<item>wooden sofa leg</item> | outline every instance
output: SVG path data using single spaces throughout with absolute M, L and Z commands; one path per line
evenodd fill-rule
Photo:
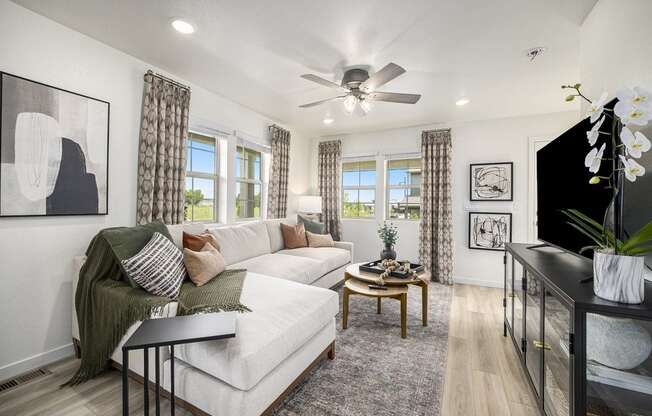
M 81 349 L 79 340 L 72 338 L 72 342 L 74 350 L 75 356 L 75 358 L 80 359 L 81 359 Z
M 334 341 L 331 345 L 331 347 L 328 352 L 327 356 L 329 360 L 334 360 L 335 358 L 335 344 Z

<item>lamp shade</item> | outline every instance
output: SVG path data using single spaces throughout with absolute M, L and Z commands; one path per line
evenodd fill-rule
M 298 212 L 314 214 L 321 213 L 322 211 L 322 200 L 321 196 L 300 196 L 298 202 Z

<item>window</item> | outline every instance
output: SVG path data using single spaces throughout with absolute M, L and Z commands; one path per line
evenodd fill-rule
M 262 156 L 261 152 L 238 145 L 236 152 L 235 174 L 236 178 L 236 219 L 243 219 L 260 218 L 262 215 L 261 211 L 263 182 L 261 174 L 262 170 Z
M 185 221 L 215 222 L 217 217 L 217 206 L 215 198 L 217 191 L 218 177 L 217 160 L 217 139 L 213 137 L 190 132 L 187 147 L 187 164 L 185 202 Z
M 376 161 L 372 160 L 370 161 L 343 162 L 342 167 L 342 187 L 343 191 L 342 200 L 342 214 L 343 218 L 373 218 L 375 214 Z
M 420 209 L 421 159 L 403 159 L 401 160 L 389 160 L 387 163 L 387 217 L 391 219 L 420 219 Z

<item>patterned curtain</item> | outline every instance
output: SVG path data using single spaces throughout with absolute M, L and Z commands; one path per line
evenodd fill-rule
M 184 222 L 186 154 L 186 144 L 188 132 L 188 117 L 191 93 L 189 89 L 159 77 L 149 71 L 145 74 L 138 162 L 137 223 L 142 224 L 156 220 L 160 220 L 167 224 L 177 224 Z
M 267 217 L 271 219 L 276 218 L 285 218 L 287 211 L 288 178 L 289 166 L 290 136 L 290 132 L 274 125 L 269 127 L 271 138 L 271 151 L 272 155 L 270 179 L 268 187 L 268 200 Z
M 318 164 L 318 178 L 319 192 L 322 198 L 322 221 L 324 222 L 326 231 L 331 234 L 334 240 L 339 241 L 341 237 L 340 206 L 341 160 L 341 140 L 324 142 L 319 143 Z
M 451 159 L 452 147 L 450 130 L 423 131 L 421 149 L 422 163 L 421 212 L 419 250 L 420 261 L 431 274 L 431 279 L 446 284 L 453 284 L 452 270 L 453 260 L 452 222 L 451 198 L 452 194 L 451 177 Z

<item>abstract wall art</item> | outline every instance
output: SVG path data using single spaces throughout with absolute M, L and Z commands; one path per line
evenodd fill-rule
M 108 211 L 108 152 L 110 103 L 5 73 L 0 72 L 0 217 L 25 216 L 92 215 L 106 215 Z
M 513 201 L 513 162 L 501 162 L 499 163 L 492 163 L 470 164 L 470 201 Z
M 472 212 L 469 212 L 469 234 L 468 247 L 472 249 L 493 250 L 500 251 L 504 250 L 506 243 L 511 241 L 512 219 L 511 213 Z

